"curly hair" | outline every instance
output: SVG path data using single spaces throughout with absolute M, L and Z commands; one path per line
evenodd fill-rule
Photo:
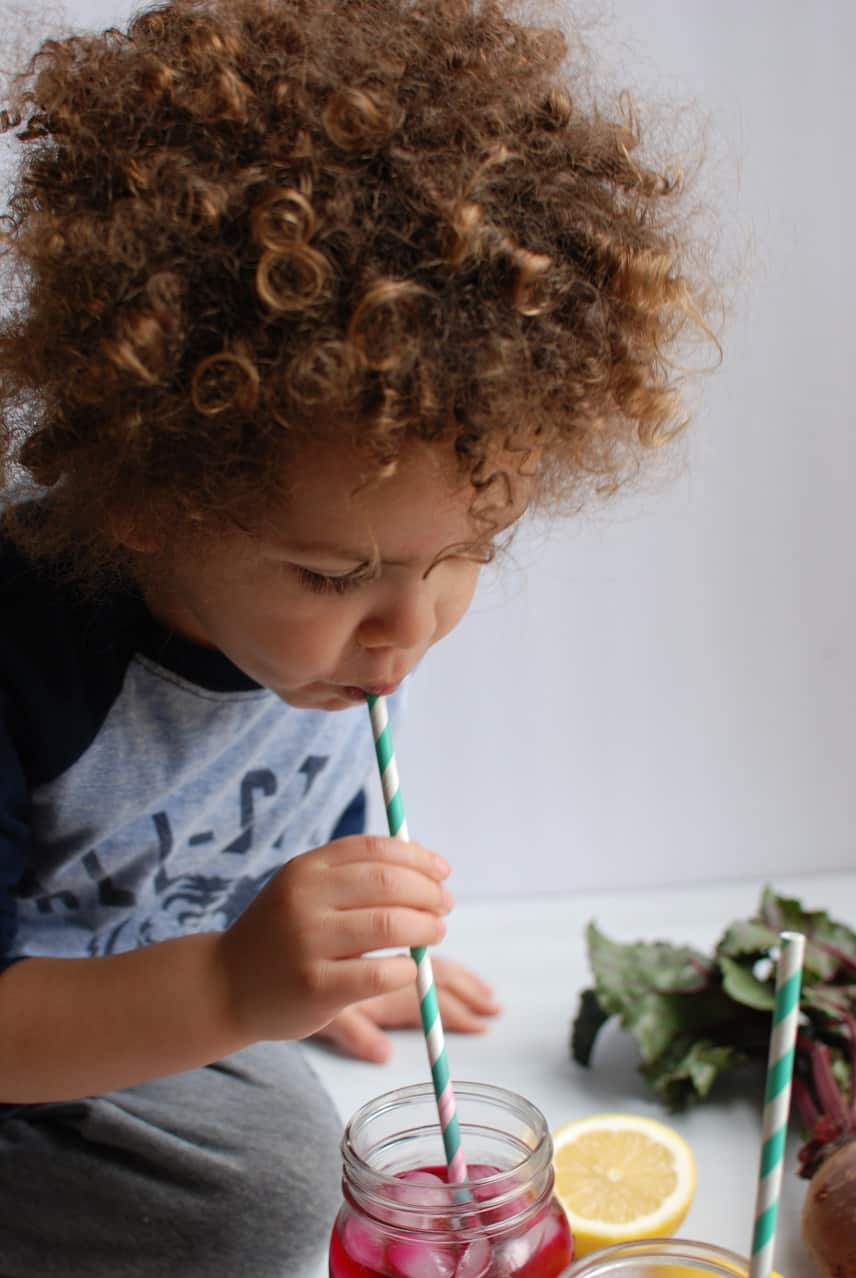
M 692 240 L 680 232 L 681 182 L 664 163 L 645 162 L 632 105 L 586 106 L 570 71 L 569 40 L 558 30 L 524 24 L 505 0 L 171 0 L 137 14 L 126 29 L 45 41 L 20 79 L 0 123 L 24 146 L 1 237 L 16 283 L 11 307 L 0 324 L 0 457 L 49 496 L 49 517 L 18 531 L 36 553 L 70 555 L 80 568 L 104 567 L 114 547 L 109 531 L 117 514 L 201 526 L 282 498 L 282 473 L 307 439 L 357 442 L 383 468 L 412 440 L 438 441 L 453 448 L 476 488 L 484 482 L 494 448 L 539 449 L 539 501 L 552 507 L 597 487 L 614 486 L 682 423 L 681 378 L 671 354 L 688 333 L 709 333 L 692 273 Z

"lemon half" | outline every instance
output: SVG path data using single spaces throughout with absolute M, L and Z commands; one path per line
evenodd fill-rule
M 675 1130 L 656 1120 L 628 1114 L 600 1114 L 563 1124 L 553 1134 L 554 1151 L 555 1193 L 563 1206 L 576 1240 L 576 1254 L 580 1257 L 607 1245 L 643 1238 L 669 1237 L 678 1229 L 691 1205 L 696 1185 L 696 1163 L 689 1145 Z

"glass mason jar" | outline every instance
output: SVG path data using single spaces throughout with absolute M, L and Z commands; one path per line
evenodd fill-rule
M 565 1214 L 553 1194 L 552 1142 L 543 1114 L 521 1096 L 501 1088 L 475 1083 L 454 1084 L 461 1139 L 469 1174 L 465 1185 L 447 1185 L 444 1153 L 435 1097 L 430 1083 L 406 1087 L 371 1100 L 353 1115 L 343 1136 L 343 1203 L 332 1229 L 329 1265 L 330 1278 L 500 1278 L 556 1278 L 573 1258 L 573 1242 Z
M 712 1278 L 749 1278 L 750 1261 L 732 1252 L 712 1245 L 679 1239 L 652 1239 L 614 1245 L 582 1258 L 565 1271 L 561 1278 Z

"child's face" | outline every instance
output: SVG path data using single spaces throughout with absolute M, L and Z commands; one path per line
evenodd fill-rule
M 420 444 L 403 457 L 394 475 L 356 491 L 359 473 L 351 450 L 305 449 L 293 470 L 300 477 L 282 511 L 266 521 L 263 532 L 234 531 L 188 556 L 165 548 L 150 552 L 155 574 L 144 573 L 146 597 L 153 612 L 186 637 L 220 650 L 242 671 L 295 707 L 335 710 L 363 701 L 365 691 L 389 694 L 418 663 L 426 651 L 458 623 L 469 606 L 491 539 L 472 515 L 473 488 L 455 472 L 452 460 Z M 520 516 L 528 498 L 528 480 L 513 479 L 509 504 L 497 515 L 497 524 L 506 528 Z

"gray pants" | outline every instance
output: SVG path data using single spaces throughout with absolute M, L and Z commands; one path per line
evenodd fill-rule
M 0 1121 L 0 1278 L 284 1278 L 315 1273 L 322 1262 L 339 1199 L 341 1126 L 331 1103 L 297 1043 L 261 1043 L 214 1065 L 83 1101 L 34 1107 Z

